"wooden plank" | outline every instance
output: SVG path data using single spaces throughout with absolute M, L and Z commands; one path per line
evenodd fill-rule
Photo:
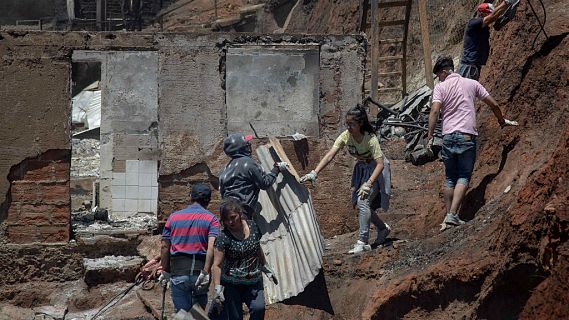
M 407 56 L 407 43 L 409 26 L 411 9 L 412 4 L 413 0 L 407 0 L 407 5 L 406 9 L 405 16 L 406 23 L 404 27 L 404 35 L 402 43 L 402 53 L 403 57 L 402 62 L 402 74 L 401 78 L 402 90 L 402 98 L 407 94 L 407 62 L 406 64 Z
M 280 160 L 288 163 L 288 171 L 295 177 L 298 182 L 300 182 L 300 177 L 286 154 L 279 140 L 273 136 L 269 136 L 269 141 L 275 151 L 280 159 Z
M 386 61 L 395 60 L 399 60 L 403 59 L 403 56 L 401 55 L 398 55 L 394 56 L 386 56 L 377 58 L 377 61 Z
M 393 26 L 401 25 L 405 25 L 405 20 L 389 20 L 385 21 L 380 21 L 379 24 L 380 27 Z
M 104 25 L 105 9 L 102 0 L 96 0 L 96 23 L 97 31 L 103 31 L 104 29 Z
M 390 39 L 380 39 L 379 42 L 382 43 L 397 43 L 404 42 L 404 38 L 392 38 Z
M 378 4 L 378 7 L 381 8 L 395 7 L 406 6 L 408 1 L 391 1 L 387 2 L 382 2 Z
M 421 35 L 424 58 L 426 84 L 432 89 L 434 88 L 434 80 L 431 75 L 432 71 L 431 48 L 430 44 L 428 23 L 426 9 L 426 0 L 419 0 L 419 12 Z
M 403 73 L 400 71 L 394 71 L 392 72 L 380 72 L 379 75 L 382 76 L 400 75 Z
M 358 22 L 359 32 L 365 32 L 365 31 L 367 24 L 367 15 L 369 8 L 367 5 L 368 0 L 359 0 L 360 5 L 359 3 L 358 17 L 359 15 Z
M 377 16 L 378 12 L 378 0 L 371 0 L 371 24 L 372 28 L 371 53 L 371 86 L 370 90 L 372 99 L 376 101 L 378 100 L 378 87 L 379 55 L 379 27 L 378 23 L 379 17 Z M 379 111 L 376 105 L 370 107 L 370 115 L 373 122 L 379 112 Z
M 399 91 L 403 88 L 401 87 L 383 87 L 385 88 L 380 88 L 379 91 Z

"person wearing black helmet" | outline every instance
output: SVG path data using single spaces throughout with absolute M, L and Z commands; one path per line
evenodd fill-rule
M 454 73 L 454 64 L 452 58 L 448 56 L 440 56 L 435 63 L 433 71 L 440 81 L 433 90 L 431 111 L 429 117 L 428 140 L 428 147 L 432 147 L 435 126 L 441 114 L 443 139 L 442 156 L 445 168 L 445 179 L 444 198 L 446 210 L 446 215 L 441 230 L 445 229 L 450 226 L 457 226 L 465 223 L 459 218 L 458 213 L 469 184 L 476 157 L 476 142 L 477 134 L 475 99 L 480 99 L 491 108 L 501 127 L 518 125 L 518 123 L 504 118 L 498 104 L 478 81 L 462 77 L 459 73 Z
M 458 71 L 462 77 L 478 80 L 479 79 L 482 66 L 486 64 L 490 51 L 490 46 L 489 39 L 490 35 L 489 26 L 495 22 L 506 12 L 507 8 L 520 0 L 506 0 L 495 8 L 491 3 L 482 3 L 476 8 L 480 16 L 470 19 L 466 26 L 464 34 L 464 41 L 463 54 Z

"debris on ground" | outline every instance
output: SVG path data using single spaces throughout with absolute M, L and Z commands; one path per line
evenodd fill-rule
M 93 259 L 84 259 L 85 276 L 84 277 L 85 283 L 90 286 L 93 286 L 105 283 L 110 283 L 120 281 L 134 282 L 136 276 L 139 272 L 143 264 L 143 258 L 138 256 L 105 256 L 105 257 Z
M 73 230 L 76 233 L 87 234 L 85 233 L 101 234 L 101 231 L 111 231 L 115 233 L 120 231 L 135 230 L 144 231 L 147 233 L 152 234 L 158 227 L 158 221 L 155 215 L 151 213 L 144 213 L 140 212 L 126 219 L 109 220 L 108 217 L 104 218 L 104 213 L 99 213 L 96 209 L 94 212 L 90 211 L 84 211 L 72 214 Z
M 432 91 L 429 87 L 425 86 L 410 94 L 394 105 L 390 107 L 385 106 L 373 101 L 369 98 L 363 102 L 368 104 L 371 103 L 378 105 L 381 109 L 378 115 L 377 126 L 377 132 L 380 138 L 384 140 L 404 139 L 406 143 L 405 150 L 405 160 L 416 165 L 420 165 L 435 160 L 442 146 L 442 135 L 441 122 L 439 121 L 435 129 L 435 136 L 432 151 L 427 148 L 427 138 L 429 121 L 430 103 Z

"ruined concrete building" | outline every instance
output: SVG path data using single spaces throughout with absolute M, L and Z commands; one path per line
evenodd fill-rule
M 343 112 L 362 99 L 363 71 L 366 51 L 363 38 L 355 36 L 243 36 L 218 34 L 202 36 L 174 34 L 53 33 L 9 32 L 1 35 L 4 58 L 2 104 L 8 112 L 2 119 L 2 140 L 6 149 L 1 162 L 2 176 L 9 177 L 1 183 L 3 221 L 6 241 L 17 243 L 43 242 L 52 243 L 70 240 L 71 84 L 75 64 L 97 62 L 100 66 L 101 107 L 99 199 L 97 205 L 109 210 L 111 220 L 127 219 L 139 212 L 157 213 L 159 218 L 186 204 L 190 185 L 197 181 L 207 181 L 217 186 L 217 174 L 225 160 L 220 145 L 223 137 L 232 132 L 251 132 L 251 125 L 261 137 L 290 135 L 300 132 L 310 136 L 309 142 L 337 135 Z
M 133 282 L 142 264 L 159 255 L 161 225 L 170 213 L 187 205 L 191 186 L 203 181 L 218 189 L 218 175 L 227 160 L 222 141 L 229 133 L 240 132 L 258 135 L 253 144 L 264 167 L 271 165 L 273 155 L 266 146 L 270 136 L 277 136 L 293 167 L 302 175 L 314 169 L 345 125 L 344 112 L 365 98 L 370 86 L 370 24 L 363 23 L 368 1 L 227 0 L 215 8 L 210 0 L 144 1 L 142 32 L 128 32 L 116 0 L 16 0 L 0 1 L 0 266 L 0 319 L 92 319 L 155 319 L 160 317 L 162 288 Z M 314 237 L 293 240 L 318 242 L 319 257 L 297 296 L 284 292 L 267 307 L 266 319 L 565 319 L 569 311 L 569 214 L 569 161 L 566 153 L 569 147 L 569 31 L 566 0 L 543 1 L 543 13 L 534 1 L 520 1 L 515 17 L 499 31 L 491 30 L 492 51 L 479 80 L 499 103 L 504 116 L 519 122 L 519 127 L 501 129 L 489 108 L 477 108 L 478 151 L 474 171 L 460 216 L 468 223 L 442 233 L 444 167 L 436 160 L 417 167 L 405 161 L 405 141 L 394 134 L 385 135 L 380 146 L 392 163 L 392 191 L 390 211 L 380 215 L 393 229 L 387 242 L 361 255 L 346 255 L 357 236 L 358 218 L 349 198 L 353 159 L 343 152 L 319 175 L 317 185 L 306 185 L 316 213 L 315 223 L 306 228 Z M 418 3 L 425 4 L 433 58 L 445 53 L 459 62 L 465 23 L 471 17 L 476 0 L 379 1 L 380 6 L 411 3 L 409 10 L 406 67 L 387 61 L 379 87 L 393 88 L 388 76 L 405 74 L 408 94 L 426 83 Z M 401 21 L 396 11 L 384 10 L 380 20 Z M 380 53 L 391 58 L 400 56 L 400 50 L 389 46 Z M 209 208 L 217 214 L 220 192 L 215 192 Z M 110 299 L 124 292 L 128 294 L 105 310 Z M 273 228 L 272 239 L 283 240 L 279 228 Z M 297 141 L 289 137 L 297 132 L 309 138 Z M 32 8 L 27 12 L 14 9 L 18 4 Z M 24 20 L 41 21 L 42 30 Z M 171 299 L 167 296 L 165 310 L 172 311 Z M 282 240 L 280 249 L 296 245 Z M 384 43 L 396 39 L 386 32 Z M 313 230 L 318 225 L 324 240 Z

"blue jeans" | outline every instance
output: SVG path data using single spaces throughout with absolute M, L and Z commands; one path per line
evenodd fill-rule
M 458 72 L 462 77 L 472 79 L 478 81 L 480 76 L 481 68 L 481 66 L 471 64 L 467 64 L 461 63 L 458 69 Z
M 476 157 L 476 136 L 462 133 L 460 132 L 452 132 L 454 133 L 444 135 L 443 140 L 442 157 L 445 167 L 445 187 L 450 188 L 454 188 L 456 184 L 461 184 L 468 186 L 473 170 Z
M 357 206 L 359 214 L 359 240 L 368 244 L 370 227 L 370 222 L 374 224 L 377 228 L 378 231 L 386 228 L 385 224 L 379 217 L 375 211 L 381 206 L 381 196 L 379 184 L 379 178 L 371 187 L 370 193 L 364 201 L 357 195 L 357 191 L 365 181 L 367 181 L 376 167 L 377 162 L 375 160 L 367 163 L 359 162 L 354 166 L 352 177 L 352 203 Z
M 380 197 L 379 191 L 375 183 L 371 190 L 369 196 L 364 200 L 360 198 L 357 199 L 357 206 L 359 214 L 359 240 L 365 243 L 369 243 L 370 222 L 375 225 L 378 231 L 386 228 L 385 224 L 378 216 L 375 207 L 373 210 L 371 207 L 371 203 L 375 197 Z
M 249 310 L 249 320 L 260 320 L 264 319 L 265 309 L 263 282 L 260 281 L 252 285 L 236 285 L 227 283 L 223 283 L 224 287 L 224 293 L 225 301 L 223 304 L 223 309 L 219 317 L 210 317 L 211 319 L 236 320 L 243 320 L 243 311 L 242 304 L 245 303 Z
M 182 309 L 189 312 L 194 304 L 198 303 L 205 308 L 207 301 L 207 287 L 198 293 L 195 284 L 198 276 L 190 275 L 185 275 L 181 276 L 171 276 L 171 291 L 172 299 L 176 312 Z

